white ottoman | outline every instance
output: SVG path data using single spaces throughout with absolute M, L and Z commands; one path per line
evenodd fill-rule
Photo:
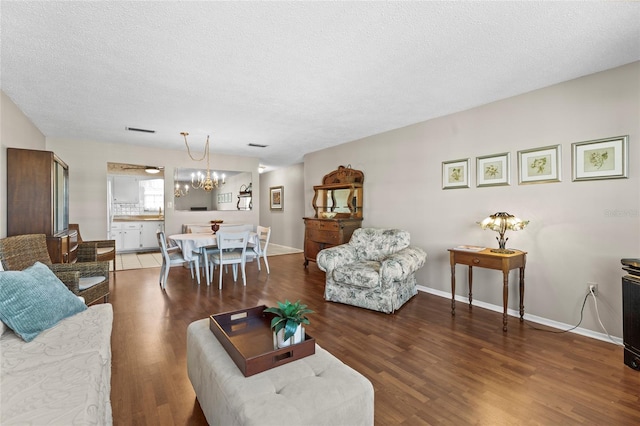
M 370 381 L 317 345 L 315 354 L 270 370 L 247 377 L 243 375 L 209 328 L 209 319 L 203 319 L 189 324 L 187 332 L 187 368 L 189 377 L 208 423 L 212 425 L 329 425 L 334 426 L 349 425 L 374 425 L 374 390 Z

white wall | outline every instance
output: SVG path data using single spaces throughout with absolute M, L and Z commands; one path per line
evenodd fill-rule
M 615 336 L 622 336 L 620 258 L 640 256 L 640 62 L 632 64 L 567 82 L 508 99 L 309 154 L 304 157 L 304 182 L 305 214 L 311 215 L 312 186 L 320 183 L 323 175 L 342 164 L 364 171 L 364 226 L 401 228 L 411 231 L 412 243 L 425 249 L 428 254 L 427 264 L 418 274 L 418 284 L 443 292 L 450 292 L 450 269 L 447 248 L 462 244 L 496 246 L 495 232 L 481 230 L 476 222 L 497 211 L 505 211 L 532 221 L 524 231 L 507 233 L 507 246 L 527 250 L 525 313 L 566 324 L 577 324 L 588 281 L 599 283 L 599 309 L 604 326 Z M 629 179 L 571 182 L 571 143 L 629 134 Z M 557 144 L 562 146 L 562 182 L 549 184 L 517 185 L 517 151 Z M 511 186 L 475 188 L 475 157 L 511 151 Z M 501 272 L 474 268 L 474 299 L 502 306 Z M 442 190 L 442 161 L 471 158 L 471 189 Z M 581 327 L 601 333 L 591 302 L 585 310 L 585 317 Z M 457 295 L 467 295 L 466 266 L 457 268 Z M 516 271 L 511 272 L 509 307 L 517 310 L 518 302 Z
M 271 243 L 303 249 L 304 235 L 304 223 L 302 219 L 305 212 L 305 204 L 303 180 L 304 165 L 300 163 L 292 166 L 261 174 L 260 187 L 261 200 L 259 205 L 260 217 L 260 225 L 265 226 L 272 226 Z M 283 186 L 283 211 L 270 211 L 270 187 Z
M 4 92 L 0 90 L 0 203 L 0 238 L 6 237 L 7 233 L 6 225 L 7 213 L 6 202 L 7 198 L 6 153 L 6 147 L 45 150 L 45 137 L 31 122 Z
M 160 166 L 164 166 L 165 180 L 165 228 L 167 235 L 180 232 L 182 223 L 205 223 L 212 219 L 221 219 L 229 223 L 258 223 L 259 213 L 255 208 L 251 211 L 225 211 L 205 212 L 175 211 L 168 203 L 173 203 L 174 168 L 193 167 L 194 163 L 189 157 L 185 150 L 168 150 L 83 140 L 72 140 L 47 138 L 47 149 L 53 151 L 69 165 L 70 173 L 70 223 L 80 223 L 83 239 L 102 239 L 106 237 L 107 221 L 107 162 Z M 211 168 L 251 172 L 254 186 L 259 185 L 258 158 L 216 155 L 211 158 Z M 259 194 L 255 194 L 254 205 L 259 205 Z

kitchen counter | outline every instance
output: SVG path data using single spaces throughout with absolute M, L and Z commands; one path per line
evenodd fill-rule
M 164 216 L 152 215 L 132 215 L 130 216 L 114 216 L 112 220 L 115 222 L 129 222 L 150 221 L 164 221 Z

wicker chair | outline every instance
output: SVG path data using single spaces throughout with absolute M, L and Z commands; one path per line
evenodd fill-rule
M 113 271 L 116 272 L 116 245 L 115 240 L 100 240 L 84 241 L 81 236 L 79 228 L 79 224 L 69 224 L 69 229 L 77 231 L 78 241 L 77 262 L 113 261 Z
M 48 266 L 73 293 L 84 298 L 87 305 L 91 304 L 102 298 L 107 302 L 109 294 L 109 267 L 108 262 L 88 262 L 68 264 L 52 264 L 47 248 L 45 234 L 26 234 L 0 239 L 0 258 L 5 270 L 24 270 L 38 261 Z M 93 282 L 97 282 L 93 285 L 87 286 Z

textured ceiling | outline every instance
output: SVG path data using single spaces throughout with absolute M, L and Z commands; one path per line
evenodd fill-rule
M 207 134 L 212 135 L 212 152 L 257 157 L 270 169 L 299 162 L 306 153 L 462 110 L 624 64 L 640 60 L 640 2 L 115 2 L 1 1 L 1 88 L 47 137 L 81 139 L 179 149 L 185 146 L 179 132 L 188 130 L 194 143 L 203 144 Z M 154 134 L 127 132 L 124 127 L 154 129 Z M 269 145 L 265 148 L 248 147 L 249 143 Z

